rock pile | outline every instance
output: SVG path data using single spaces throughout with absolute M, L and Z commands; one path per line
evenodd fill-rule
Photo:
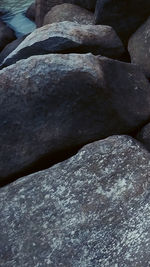
M 36 21 L 38 28 L 30 34 L 14 41 L 16 35 L 4 23 L 0 24 L 1 33 L 0 52 L 0 143 L 1 147 L 0 154 L 0 225 L 1 229 L 0 238 L 0 266 L 5 267 L 31 266 L 72 267 L 116 266 L 121 267 L 146 267 L 150 266 L 150 204 L 149 200 L 150 178 L 150 96 L 149 44 L 150 6 L 149 0 L 116 0 L 99 0 L 95 1 L 67 0 L 36 0 L 27 11 L 27 16 Z

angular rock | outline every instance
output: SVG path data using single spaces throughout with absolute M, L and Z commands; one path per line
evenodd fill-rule
M 145 145 L 146 149 L 150 151 L 150 123 L 149 123 L 145 125 L 139 132 L 137 136 L 137 139 Z
M 51 8 L 57 5 L 67 3 L 78 5 L 86 9 L 94 11 L 95 10 L 96 0 L 77 0 L 37 0 L 35 1 L 36 13 L 36 23 L 38 27 L 39 27 L 43 25 L 43 21 L 45 14 L 51 10 Z
M 80 24 L 93 25 L 94 23 L 94 14 L 91 12 L 79 6 L 71 4 L 66 4 L 68 3 L 64 4 L 63 4 L 55 6 L 45 15 L 43 25 L 50 24 L 57 22 L 68 21 L 76 22 Z
M 27 18 L 28 17 L 30 20 L 35 21 L 35 3 L 32 3 L 27 10 L 25 14 Z
M 126 45 L 127 43 L 129 38 L 136 30 L 147 18 L 150 14 L 150 1 L 148 0 L 97 0 L 97 3 L 95 11 L 95 20 L 96 24 L 107 25 L 109 25 L 113 27 L 121 39 Z
M 132 63 L 134 63 L 140 65 L 144 71 L 145 71 L 147 76 L 150 78 L 150 29 L 150 16 L 149 19 L 132 35 L 129 41 L 128 48 L 128 50 L 130 54 Z
M 20 37 L 10 43 L 4 48 L 0 54 L 0 65 L 6 57 L 17 48 L 20 43 L 27 37 L 25 36 L 21 37 Z
M 66 22 L 55 23 L 51 25 L 46 25 L 38 29 L 33 32 L 7 57 L 3 63 L 3 67 L 16 63 L 18 60 L 27 58 L 33 55 L 45 54 L 50 53 L 70 53 L 68 52 L 77 53 L 84 53 L 91 52 L 94 54 L 98 54 L 109 57 L 114 58 L 120 58 L 124 53 L 124 48 L 122 43 L 112 28 L 108 26 L 82 25 L 72 22 Z
M 0 51 L 2 51 L 6 45 L 16 39 L 16 37 L 14 31 L 11 29 L 0 19 Z
M 86 146 L 76 155 L 68 160 L 58 164 L 49 169 L 23 178 L 18 181 L 0 189 L 0 245 L 1 267 L 36 266 L 50 266 L 54 267 L 63 266 L 67 267 L 84 266 L 92 267 L 95 266 L 131 266 L 129 267 L 140 266 L 145 267 L 149 266 L 150 228 L 150 183 L 149 179 L 150 167 L 150 154 L 134 140 L 127 136 L 114 136 L 106 139 Z
M 68 151 L 76 148 L 90 142 L 115 134 L 132 132 L 146 123 L 150 116 L 150 87 L 149 82 L 137 66 L 89 54 L 50 54 L 52 55 L 35 56 L 28 59 L 19 61 L 15 64 L 0 71 L 0 94 L 1 92 L 0 105 L 0 179 L 1 183 L 7 182 L 8 178 L 17 176 L 21 172 L 29 171 L 31 166 L 39 167 L 39 163 L 45 156 L 50 164 L 54 157 L 58 158 L 60 152 L 68 153 Z

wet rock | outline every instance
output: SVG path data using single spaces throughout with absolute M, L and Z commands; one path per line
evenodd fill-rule
M 76 22 L 80 24 L 94 25 L 94 14 L 91 12 L 87 10 L 76 5 L 70 4 L 64 3 L 66 4 L 63 4 L 55 6 L 45 15 L 43 25 L 50 24 L 57 22 L 68 21 Z
M 126 45 L 127 43 L 129 38 L 136 30 L 147 18 L 150 14 L 150 1 L 148 0 L 97 0 L 97 3 L 95 13 L 95 20 L 96 24 L 97 24 L 109 25 L 113 27 L 121 39 Z
M 11 29 L 0 19 L 0 51 L 2 51 L 6 45 L 16 39 L 16 37 L 14 31 Z
M 150 154 L 134 140 L 127 136 L 114 136 L 86 146 L 76 155 L 68 160 L 58 164 L 49 169 L 23 178 L 18 181 L 0 189 L 0 245 L 1 267 L 36 266 L 51 266 L 55 267 L 62 266 L 68 267 L 83 266 L 93 267 L 94 266 L 131 266 L 129 267 L 140 266 L 147 267 L 150 263 L 149 258 L 150 236 L 150 183 L 149 179 L 150 167 Z
M 129 41 L 128 48 L 131 58 L 132 63 L 134 63 L 140 65 L 143 70 L 145 71 L 146 75 L 150 78 L 150 38 L 150 16 L 149 19 L 132 35 Z
M 22 171 L 28 171 L 33 164 L 38 166 L 41 159 L 48 157 L 49 165 L 55 155 L 56 159 L 62 151 L 66 152 L 90 142 L 118 133 L 128 133 L 136 129 L 146 123 L 150 116 L 150 87 L 149 82 L 137 66 L 89 54 L 63 54 L 50 54 L 52 55 L 35 56 L 28 59 L 19 61 L 15 64 L 0 71 L 0 94 L 1 92 L 0 105 L 0 179 L 1 183 L 5 182 L 10 177 L 14 177 Z
M 35 3 L 32 3 L 27 10 L 25 14 L 27 18 L 28 17 L 30 20 L 35 21 Z
M 42 26 L 43 25 L 43 21 L 44 17 L 51 9 L 53 7 L 60 4 L 68 3 L 78 5 L 86 9 L 94 11 L 95 10 L 96 0 L 77 0 L 44 0 L 37 0 L 35 1 L 36 5 L 36 23 L 38 27 Z
M 84 53 L 91 52 L 96 55 L 98 54 L 109 57 L 114 58 L 120 58 L 124 53 L 124 48 L 122 43 L 112 28 L 108 26 L 82 25 L 72 22 L 66 22 L 55 23 L 51 25 L 46 25 L 42 27 L 37 29 L 28 36 L 6 59 L 3 63 L 3 67 L 13 64 L 18 60 L 27 58 L 33 55 L 45 54 L 50 53 Z

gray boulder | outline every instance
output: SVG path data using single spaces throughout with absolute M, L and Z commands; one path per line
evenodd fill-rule
M 57 22 L 68 21 L 76 22 L 80 24 L 93 25 L 94 23 L 94 14 L 91 12 L 81 7 L 76 5 L 70 4 L 64 3 L 66 4 L 63 4 L 55 6 L 45 15 L 43 25 L 50 24 Z
M 146 148 L 146 149 L 150 151 L 150 123 L 147 124 L 138 132 L 137 137 L 138 140 L 143 143 Z
M 150 29 L 150 16 L 149 19 L 132 35 L 129 41 L 128 48 L 128 50 L 130 54 L 132 63 L 134 63 L 140 65 L 143 70 L 144 70 L 146 74 L 150 79 Z
M 95 10 L 96 0 L 77 0 L 35 0 L 36 16 L 36 23 L 38 27 L 39 27 L 43 25 L 43 21 L 45 14 L 51 10 L 51 8 L 57 5 L 67 3 L 78 5 L 86 9 L 94 11 Z
M 127 43 L 129 38 L 136 30 L 147 18 L 150 14 L 150 1 L 148 0 L 97 0 L 97 3 L 95 11 L 95 20 L 96 24 L 107 25 L 109 25 L 113 27 L 121 39 L 126 45 Z
M 51 25 L 46 25 L 42 27 L 37 29 L 28 36 L 5 60 L 2 67 L 10 65 L 21 59 L 27 58 L 33 55 L 45 54 L 50 53 L 70 53 L 68 52 L 77 53 L 84 53 L 91 52 L 94 54 L 98 54 L 109 57 L 114 58 L 119 58 L 123 55 L 124 51 L 123 45 L 113 29 L 108 26 L 82 25 L 72 22 L 66 22 L 55 23 Z
M 32 3 L 26 11 L 25 13 L 26 17 L 28 17 L 30 20 L 35 21 L 35 3 Z
M 28 59 L 19 61 L 15 64 L 0 71 L 0 88 L 1 92 L 0 105 L 0 183 L 6 183 L 10 177 L 15 177 L 21 172 L 28 172 L 32 166 L 39 168 L 39 163 L 46 158 L 50 165 L 54 156 L 58 160 L 60 152 L 68 153 L 69 150 L 75 149 L 87 143 L 118 133 L 128 133 L 135 130 L 146 122 L 150 116 L 150 87 L 149 82 L 137 66 L 89 54 L 50 54 L 52 55 L 35 56 Z
M 127 136 L 114 136 L 106 139 L 86 146 L 76 155 L 68 160 L 58 164 L 47 170 L 42 171 L 23 178 L 18 181 L 0 189 L 0 245 L 1 267 L 35 266 L 54 267 L 81 267 L 106 266 L 133 267 L 137 266 L 148 267 L 150 263 L 150 187 L 149 175 L 150 171 L 150 154 L 134 140 Z

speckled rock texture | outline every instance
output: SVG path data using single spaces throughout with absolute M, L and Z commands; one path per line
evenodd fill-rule
M 128 48 L 128 50 L 130 54 L 132 63 L 134 63 L 140 65 L 142 69 L 146 72 L 146 74 L 150 79 L 150 16 L 149 19 L 132 35 L 129 41 Z
M 143 143 L 147 150 L 148 149 L 150 152 L 150 123 L 147 124 L 141 129 L 137 135 L 137 139 L 141 142 Z
M 11 42 L 16 39 L 15 32 L 0 19 L 0 51 L 2 51 L 3 50 L 5 46 Z
M 67 3 L 78 5 L 86 9 L 94 11 L 95 10 L 96 0 L 63 0 L 35 0 L 36 12 L 36 23 L 38 27 L 42 26 L 43 25 L 43 21 L 45 14 L 51 10 L 51 8 L 57 5 Z
M 77 23 L 73 22 L 66 22 L 55 23 L 50 25 L 46 25 L 42 27 L 37 29 L 28 36 L 4 61 L 3 66 L 7 66 L 14 63 L 19 60 L 27 58 L 33 55 L 43 54 L 50 53 L 83 53 L 90 52 L 94 54 L 98 54 L 109 57 L 115 58 L 119 58 L 123 55 L 124 51 L 123 45 L 119 38 L 111 27 L 107 26 L 85 25 L 81 25 Z
M 80 24 L 93 25 L 94 25 L 94 14 L 91 12 L 81 7 L 76 5 L 70 4 L 64 3 L 66 4 L 63 4 L 55 6 L 45 15 L 43 25 L 50 24 L 57 22 L 68 21 L 76 22 Z
M 106 137 L 113 134 L 128 133 L 133 131 L 147 122 L 150 116 L 150 87 L 149 82 L 137 66 L 89 54 L 50 54 L 52 55 L 35 56 L 28 59 L 19 61 L 15 64 L 0 71 L 0 148 L 0 182 L 7 181 L 8 176 L 15 175 L 22 170 L 28 170 L 31 165 L 47 155 L 49 156 L 49 163 L 55 154 L 57 158 L 61 151 L 67 151 L 90 142 Z
M 97 0 L 97 3 L 95 11 L 95 20 L 96 24 L 110 25 L 114 28 L 124 43 L 127 44 L 129 38 L 136 30 L 148 17 L 150 14 L 150 1 L 148 0 Z
M 61 266 L 70 267 L 116 266 L 123 267 L 148 267 L 150 263 L 150 178 L 150 154 L 138 143 L 133 139 L 127 136 L 113 136 L 106 139 L 88 145 L 82 148 L 78 154 L 68 160 L 58 164 L 48 169 L 23 178 L 14 183 L 10 184 L 6 187 L 0 189 L 0 251 L 1 267 L 26 267 L 30 266 L 39 267 L 57 267 Z

